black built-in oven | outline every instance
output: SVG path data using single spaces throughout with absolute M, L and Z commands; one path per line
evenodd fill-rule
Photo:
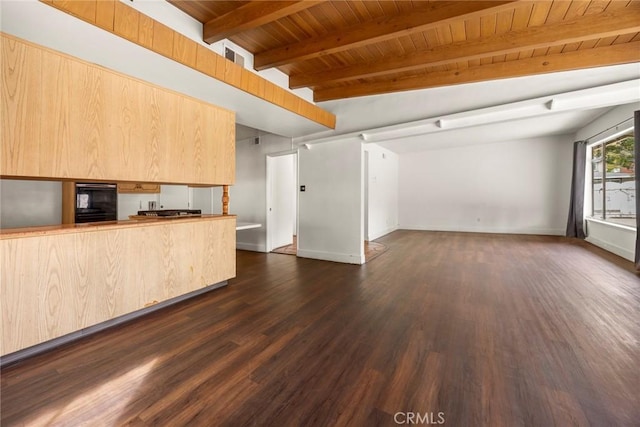
M 75 223 L 81 223 L 105 221 L 113 221 L 117 220 L 117 185 L 109 183 L 76 183 L 76 198 Z

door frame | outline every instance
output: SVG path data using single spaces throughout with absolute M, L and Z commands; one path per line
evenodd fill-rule
M 293 149 L 274 153 L 266 154 L 266 210 L 265 214 L 266 222 L 266 253 L 270 252 L 274 249 L 272 241 L 273 239 L 272 221 L 270 213 L 270 207 L 272 203 L 273 196 L 271 188 L 271 174 L 273 166 L 269 158 L 282 157 L 280 156 L 294 155 L 296 160 L 293 165 L 297 165 L 294 174 L 296 184 L 295 188 L 297 189 L 298 175 L 297 161 L 298 159 L 298 149 Z M 296 214 L 294 220 L 296 229 L 298 229 L 299 206 L 298 205 L 298 193 L 296 190 L 295 195 Z

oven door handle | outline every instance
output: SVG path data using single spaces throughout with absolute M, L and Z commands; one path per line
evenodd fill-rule
M 75 185 L 79 188 L 86 188 L 107 189 L 114 189 L 118 186 L 115 184 L 100 184 L 82 183 L 78 183 Z

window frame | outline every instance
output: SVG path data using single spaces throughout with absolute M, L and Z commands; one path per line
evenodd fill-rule
M 589 220 L 594 220 L 616 226 L 635 229 L 636 231 L 636 226 L 631 226 L 612 221 L 607 218 L 606 184 L 607 176 L 607 169 L 606 164 L 607 160 L 606 153 L 606 145 L 615 140 L 628 133 L 633 133 L 634 139 L 637 137 L 633 123 L 623 128 L 622 130 L 618 130 L 614 133 L 601 138 L 593 142 L 587 143 L 587 164 L 589 165 L 588 178 L 585 182 L 590 188 L 585 190 L 591 194 L 589 209 L 585 209 L 585 218 Z M 596 195 L 594 189 L 594 159 L 592 155 L 594 147 L 601 146 L 602 171 L 601 175 L 602 187 L 602 213 L 601 217 L 595 216 L 595 205 Z M 634 158 L 634 174 L 638 172 L 636 166 L 638 163 L 638 159 Z M 586 214 L 587 210 L 590 214 Z M 636 216 L 639 214 L 636 211 Z

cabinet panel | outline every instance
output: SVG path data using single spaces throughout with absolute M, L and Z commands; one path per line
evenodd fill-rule
M 207 139 L 214 141 L 206 158 L 208 164 L 215 164 L 216 167 L 208 172 L 215 183 L 221 182 L 231 184 L 235 183 L 235 120 L 228 120 L 228 111 L 210 109 L 211 121 L 207 129 L 208 134 Z
M 39 175 L 44 176 L 69 178 L 73 176 L 74 169 L 70 169 L 74 166 L 80 170 L 80 176 L 84 171 L 78 157 L 74 158 L 71 154 L 75 145 L 70 136 L 72 99 L 71 62 L 68 58 L 44 52 L 43 57 L 42 90 L 42 104 L 41 141 L 39 149 L 40 160 L 39 165 Z
M 40 131 L 42 112 L 41 108 L 42 64 L 42 52 L 34 49 L 29 49 L 26 45 L 7 38 L 2 38 L 2 97 L 1 131 L 2 146 L 0 156 L 0 174 L 4 175 L 25 176 L 35 176 L 39 175 Z M 27 92 L 24 88 L 31 88 Z
M 69 129 L 70 143 L 66 146 L 61 147 L 66 157 L 71 159 L 67 175 L 74 175 L 81 174 L 102 179 L 107 177 L 105 163 L 101 159 L 103 155 L 102 143 L 105 139 L 105 126 L 108 122 L 108 118 L 105 113 L 106 94 L 111 90 L 109 79 L 105 79 L 105 73 L 98 69 L 78 62 L 71 62 L 71 81 L 75 83 L 71 87 L 71 100 L 73 108 L 69 110 L 71 125 Z
M 61 54 L 2 35 L 3 60 L 2 69 L 3 110 L 8 112 L 3 117 L 2 174 L 8 176 L 22 176 L 69 179 L 221 185 L 233 184 L 235 171 L 235 134 L 234 113 Z
M 4 355 L 87 327 L 142 308 L 155 301 L 159 302 L 235 277 L 235 216 L 221 219 L 177 220 L 149 225 L 26 237 L 0 240 L 0 282 L 2 326 L 0 354 Z

